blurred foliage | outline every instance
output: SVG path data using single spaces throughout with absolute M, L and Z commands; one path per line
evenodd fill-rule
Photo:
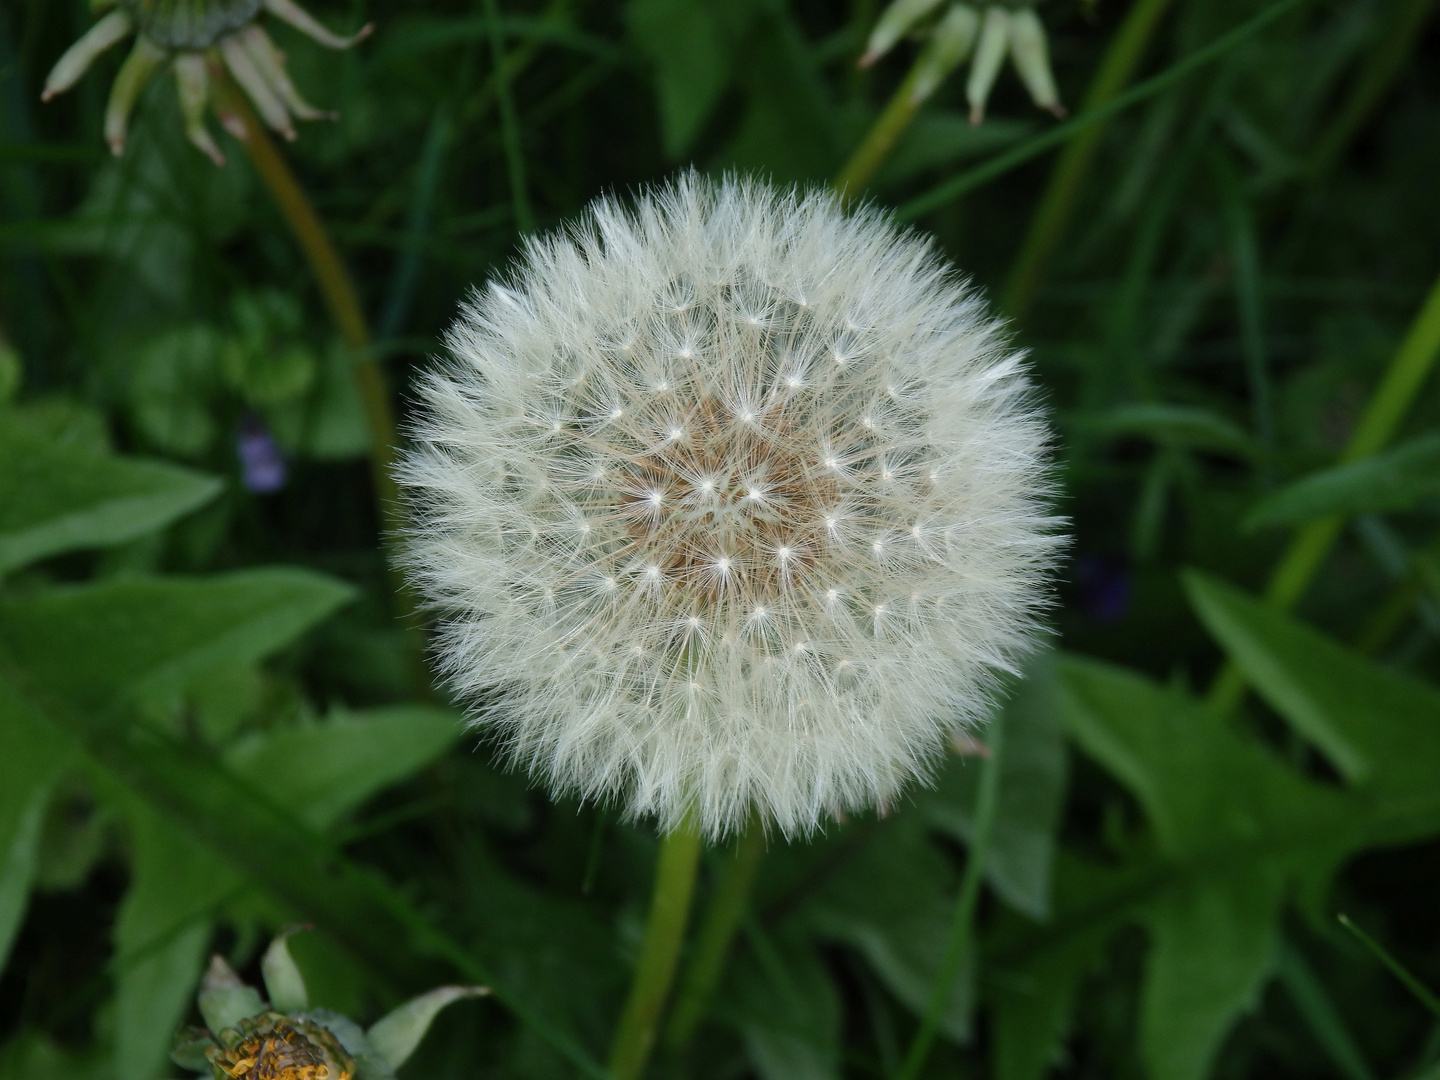
M 1426 0 L 1310 0 L 1108 120 L 1017 340 L 1028 348 L 1060 431 L 1059 473 L 1076 540 L 1054 617 L 1060 644 L 1007 699 L 1008 746 L 976 951 L 952 989 L 926 1076 L 1409 1078 L 1436 1074 L 1440 1027 L 1333 915 L 1344 910 L 1427 985 L 1440 987 L 1440 451 L 1440 392 L 1426 381 L 1385 454 L 1342 464 L 1339 455 L 1440 269 L 1440 24 Z M 443 704 L 417 699 L 381 556 L 362 399 L 307 265 L 237 143 L 220 169 L 186 144 L 171 84 L 148 87 L 124 158 L 103 154 L 100 115 L 119 57 L 48 107 L 37 102 L 47 68 L 92 19 L 83 0 L 9 0 L 0 12 L 0 955 L 0 1078 L 160 1077 L 210 951 L 256 983 L 268 935 L 297 920 L 316 928 L 289 941 L 314 1003 L 368 1022 L 437 981 L 488 982 L 495 998 L 449 1008 L 400 1076 L 596 1076 L 641 934 L 656 840 L 595 807 L 555 805 L 494 765 Z M 340 120 L 307 126 L 287 153 L 352 269 L 398 404 L 465 294 L 517 250 L 517 222 L 556 225 L 597 194 L 653 181 L 687 163 L 821 185 L 843 166 L 918 52 L 912 40 L 866 72 L 854 66 L 880 10 L 874 0 L 504 0 L 337 0 L 314 8 L 330 25 L 378 24 L 372 41 L 331 54 L 276 25 L 297 85 Z M 655 1075 L 778 1080 L 895 1074 L 937 972 L 976 802 L 974 757 L 955 755 L 911 801 L 801 844 L 773 838 L 718 995 L 687 1054 L 655 1062 Z M 984 126 L 971 127 L 960 84 L 940 88 L 874 175 L 868 197 L 897 207 L 1053 128 L 1012 78 L 1000 80 Z M 1010 166 L 916 222 L 987 292 L 1004 290 L 1055 164 L 1046 153 Z M 1133 7 L 1056 0 L 1041 6 L 1063 101 L 1079 104 Z M 1136 78 L 1159 74 L 1256 13 L 1247 0 L 1151 2 L 1158 18 Z M 1345 526 L 1294 614 L 1256 601 L 1294 528 L 1322 518 Z M 1201 692 L 1227 657 L 1256 691 L 1231 718 L 1207 709 Z M 729 855 L 707 852 L 703 895 Z

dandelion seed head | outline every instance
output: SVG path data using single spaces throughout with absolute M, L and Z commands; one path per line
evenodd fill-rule
M 908 782 L 925 778 L 955 732 L 984 719 L 999 669 L 1012 669 L 1034 640 L 1059 539 L 1046 506 L 1048 433 L 1020 361 L 972 291 L 919 239 L 871 211 L 845 214 L 830 194 L 778 191 L 759 183 L 688 175 L 625 206 L 601 199 L 571 229 L 532 239 L 504 285 L 477 291 L 447 336 L 450 359 L 425 379 L 416 443 L 400 468 L 415 511 L 408 570 L 443 615 L 438 652 L 444 674 L 510 758 L 556 792 L 608 800 L 671 829 L 688 814 L 714 838 L 740 828 L 753 814 L 788 835 L 809 833 L 841 811 L 894 803 Z M 516 415 L 547 418 L 539 435 Z

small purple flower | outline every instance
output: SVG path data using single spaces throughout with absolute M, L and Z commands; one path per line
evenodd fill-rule
M 1131 575 L 1125 560 L 1115 555 L 1091 553 L 1080 556 L 1075 562 L 1074 579 L 1079 596 L 1079 607 L 1095 623 L 1106 624 L 1115 622 L 1125 615 L 1129 606 L 1131 586 Z
M 269 430 L 259 418 L 249 414 L 242 422 L 236 441 L 237 454 L 241 462 L 243 482 L 245 489 L 258 494 L 271 494 L 283 488 L 287 478 L 287 467 L 282 453 Z

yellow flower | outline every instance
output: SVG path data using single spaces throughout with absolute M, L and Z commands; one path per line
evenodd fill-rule
M 284 69 L 284 55 L 255 20 L 263 8 L 328 48 L 345 49 L 367 36 L 374 27 L 368 24 L 350 38 L 332 34 L 292 0 L 101 0 L 100 8 L 113 7 L 64 53 L 48 75 L 41 99 L 47 101 L 76 84 L 99 54 L 134 32 L 137 41 L 113 83 L 105 117 L 105 137 L 116 156 L 123 152 L 129 117 L 140 92 L 162 63 L 172 63 L 188 139 L 219 165 L 224 159 L 203 121 L 214 75 L 222 64 L 242 87 L 267 125 L 289 140 L 295 137 L 291 118 L 316 119 L 334 116 L 310 106 L 298 93 Z

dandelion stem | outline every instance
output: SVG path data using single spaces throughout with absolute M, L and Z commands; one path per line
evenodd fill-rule
M 1338 462 L 1342 465 L 1374 455 L 1388 445 L 1440 356 L 1440 277 L 1436 278 L 1425 302 L 1394 355 L 1384 377 L 1363 412 Z M 1265 604 L 1274 610 L 1287 611 L 1294 607 L 1326 559 L 1345 522 L 1341 516 L 1331 516 L 1311 522 L 1298 532 L 1271 576 L 1264 595 Z M 1209 706 L 1222 716 L 1230 712 L 1242 701 L 1247 683 L 1236 664 L 1228 661 L 1212 684 L 1208 697 Z
M 1329 170 L 1390 87 L 1419 38 L 1434 0 L 1401 0 L 1392 10 L 1389 23 L 1377 48 L 1371 53 L 1356 80 L 1348 99 L 1326 131 L 1317 141 L 1310 156 L 1309 171 L 1313 177 Z
M 987 744 L 991 754 L 982 762 L 969 852 L 946 945 L 921 1024 L 913 1040 L 896 1080 L 916 1080 L 923 1068 L 938 1029 L 940 1015 L 951 998 L 972 935 L 974 918 L 983 881 L 983 872 L 998 805 L 1004 737 L 1003 712 L 997 711 L 986 729 Z
M 1008 316 L 1019 318 L 1027 310 L 1049 262 L 1069 222 L 1079 190 L 1089 170 L 1106 125 L 1097 123 L 1076 134 L 1059 157 L 1048 185 L 1032 217 L 1030 227 L 1004 293 L 1002 308 Z M 1112 101 L 1130 80 L 1163 13 L 1171 0 L 1140 0 L 1130 10 L 1111 43 L 1083 100 L 1081 113 L 1088 113 Z
M 835 178 L 833 185 L 843 202 L 852 202 L 863 193 L 868 182 L 883 162 L 912 120 L 922 101 L 913 93 L 921 71 L 922 54 L 916 61 L 860 144 Z
M 353 354 L 353 371 L 364 412 L 370 445 L 369 456 L 372 484 L 380 512 L 387 549 L 392 546 L 405 525 L 394 468 L 397 440 L 395 419 L 386 380 L 372 352 L 370 331 L 352 280 L 325 227 L 285 159 L 221 64 L 210 64 L 210 72 L 216 86 L 218 110 L 239 125 L 242 134 L 239 139 L 299 245 L 320 290 L 335 329 Z M 392 559 L 387 560 L 387 569 L 401 622 L 413 636 L 417 607 L 413 593 L 403 582 Z M 429 697 L 430 689 L 421 646 L 418 640 L 412 641 L 412 681 L 418 696 Z
M 694 948 L 677 993 L 676 1003 L 665 1033 L 666 1048 L 672 1055 L 683 1051 L 704 1015 L 721 976 L 732 944 L 749 904 L 753 883 L 766 848 L 766 836 L 761 822 L 754 820 L 740 837 L 732 857 L 727 860 L 696 935 Z
M 612 1044 L 608 1070 L 618 1080 L 637 1080 L 643 1073 L 655 1041 L 661 1015 L 673 979 L 688 918 L 701 846 L 699 834 L 689 817 L 662 839 L 655 881 L 643 944 L 630 990 Z
M 493 65 L 493 83 L 500 112 L 503 144 L 511 193 L 512 211 L 517 229 L 523 234 L 534 231 L 534 220 L 529 200 L 518 121 L 510 89 L 509 76 L 500 30 L 496 0 L 485 0 L 485 11 Z

